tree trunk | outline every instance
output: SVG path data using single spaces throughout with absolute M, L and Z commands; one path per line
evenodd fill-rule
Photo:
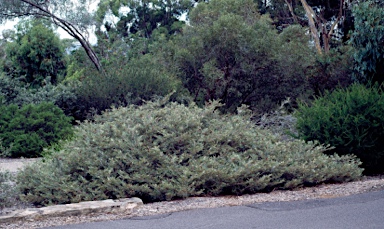
M 74 25 L 67 21 L 58 17 L 52 13 L 47 9 L 44 8 L 40 5 L 35 3 L 30 0 L 21 0 L 21 2 L 23 2 L 31 7 L 32 7 L 36 9 L 41 12 L 34 12 L 30 13 L 31 16 L 46 17 L 44 18 L 50 19 L 58 26 L 63 29 L 71 36 L 75 39 L 80 42 L 81 45 L 84 49 L 87 55 L 95 66 L 98 71 L 103 71 L 102 66 L 96 54 L 87 40 L 78 30 Z
M 295 13 L 294 12 L 292 5 L 292 1 L 290 0 L 285 0 L 286 3 L 293 18 L 295 22 L 295 23 L 299 24 L 298 18 L 297 17 Z
M 312 36 L 314 40 L 316 49 L 320 55 L 323 53 L 322 50 L 319 37 L 318 30 L 316 26 L 314 18 L 316 17 L 316 15 L 312 9 L 308 4 L 306 0 L 300 0 L 305 10 L 307 17 L 308 17 L 308 21 Z

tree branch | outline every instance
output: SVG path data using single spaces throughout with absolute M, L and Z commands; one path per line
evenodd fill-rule
M 293 18 L 296 23 L 299 24 L 299 21 L 295 13 L 294 12 L 292 5 L 292 1 L 286 0 L 285 1 Z
M 300 0 L 305 10 L 307 17 L 308 17 L 308 21 L 312 36 L 314 40 L 316 49 L 321 56 L 322 52 L 322 49 L 320 44 L 320 40 L 318 34 L 318 30 L 315 23 L 315 17 L 316 15 L 313 10 L 308 4 L 306 0 Z
M 51 12 L 48 9 L 47 3 L 49 3 L 49 0 L 43 1 L 41 5 L 35 3 L 29 0 L 19 0 L 31 7 L 29 12 L 21 13 L 23 12 L 16 12 L 15 14 L 11 14 L 1 13 L 5 15 L 17 17 L 26 16 L 42 16 L 51 19 L 56 25 L 65 30 L 65 31 L 79 42 L 86 52 L 86 53 L 97 69 L 97 70 L 101 71 L 102 67 L 100 62 L 96 54 L 87 40 L 74 25 L 67 21 L 55 15 Z M 42 7 L 46 4 L 46 8 Z M 37 12 L 33 12 L 35 8 Z

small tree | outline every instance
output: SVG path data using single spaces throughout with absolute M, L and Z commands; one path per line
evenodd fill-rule
M 4 69 L 6 72 L 14 77 L 24 77 L 23 81 L 35 87 L 43 85 L 43 81 L 49 77 L 51 83 L 56 83 L 65 72 L 66 67 L 63 53 L 64 51 L 59 39 L 52 29 L 43 24 L 41 21 L 24 21 L 18 24 L 16 33 L 13 41 L 7 44 L 6 55 L 6 60 L 4 65 Z
M 273 27 L 271 19 L 267 16 L 258 15 L 257 5 L 251 0 L 236 1 L 232 0 L 213 0 L 206 3 L 200 3 L 192 11 L 190 15 L 190 26 L 185 26 L 182 35 L 172 44 L 174 48 L 173 61 L 185 87 L 190 91 L 196 102 L 202 104 L 207 101 L 219 99 L 225 104 L 225 108 L 229 111 L 235 111 L 238 106 L 242 104 L 250 105 L 253 110 L 263 112 L 270 109 L 274 109 L 279 102 L 289 97 L 294 98 L 304 94 L 307 89 L 305 70 L 314 58 L 315 51 L 307 46 L 309 38 L 301 28 L 297 26 L 292 27 L 280 33 Z
M 99 71 L 102 69 L 100 62 L 96 54 L 88 40 L 85 34 L 89 26 L 93 24 L 92 15 L 88 7 L 95 1 L 89 0 L 43 0 L 39 1 L 33 0 L 0 0 L 0 22 L 10 19 L 30 17 L 37 18 L 42 18 L 50 21 L 67 32 L 71 36 L 78 41 L 84 49 L 88 57 Z

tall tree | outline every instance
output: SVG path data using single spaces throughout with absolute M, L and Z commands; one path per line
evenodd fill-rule
M 101 0 L 98 10 L 96 14 L 98 22 L 104 26 L 107 32 L 112 31 L 117 32 L 122 37 L 127 37 L 133 34 L 137 34 L 141 37 L 150 38 L 154 30 L 158 28 L 163 28 L 170 34 L 177 32 L 182 28 L 183 23 L 179 19 L 181 15 L 189 10 L 193 5 L 194 0 L 111 0 Z M 106 19 L 111 14 L 119 19 L 115 25 Z M 125 10 L 123 14 L 120 10 L 122 7 L 130 10 Z
M 270 14 L 275 21 L 275 24 L 283 28 L 291 24 L 299 24 L 303 26 L 308 26 L 315 46 L 319 54 L 328 53 L 333 45 L 344 42 L 349 39 L 349 33 L 353 28 L 353 18 L 351 14 L 352 5 L 356 4 L 356 0 L 267 0 L 256 0 L 260 5 L 260 11 Z
M 92 16 L 89 12 L 89 7 L 93 1 L 91 0 L 0 0 L 0 22 L 10 19 L 28 17 L 43 18 L 49 20 L 67 32 L 71 36 L 79 42 L 86 52 L 88 56 L 95 66 L 100 71 L 102 68 L 99 59 L 85 35 L 86 30 L 91 23 L 92 25 Z
M 318 2 L 317 9 L 318 14 L 313 9 L 306 0 L 300 0 L 303 6 L 307 16 L 308 20 L 308 24 L 311 31 L 312 36 L 314 40 L 316 48 L 319 54 L 323 54 L 323 50 L 327 54 L 330 50 L 330 46 L 331 38 L 336 28 L 340 23 L 343 18 L 345 7 L 346 9 L 346 0 L 330 1 L 322 1 Z M 320 34 L 322 42 L 322 47 L 320 41 L 319 34 Z

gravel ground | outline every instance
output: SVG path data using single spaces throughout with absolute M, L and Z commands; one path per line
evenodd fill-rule
M 29 159 L 31 158 L 12 159 L 4 158 L 0 158 L 0 173 L 1 171 L 3 172 L 7 170 L 12 173 L 16 172 L 24 166 L 24 165 L 33 163 L 34 162 L 40 160 L 39 158 L 35 158 Z
M 268 193 L 260 193 L 252 195 L 213 197 L 194 197 L 181 200 L 153 203 L 144 205 L 136 209 L 134 213 L 129 215 L 123 214 L 95 214 L 83 216 L 59 217 L 54 217 L 46 219 L 41 219 L 37 221 L 18 222 L 11 224 L 0 224 L 0 228 L 11 229 L 29 229 L 80 223 L 98 221 L 103 221 L 142 216 L 161 214 L 169 214 L 173 212 L 202 208 L 212 208 L 226 206 L 232 206 L 245 205 L 253 203 L 303 200 L 325 198 L 332 198 L 351 195 L 366 192 L 380 190 L 384 190 L 384 176 L 377 176 L 373 177 L 364 177 L 359 181 L 340 184 L 330 184 L 307 188 L 303 188 L 290 191 L 283 191 L 279 190 Z

